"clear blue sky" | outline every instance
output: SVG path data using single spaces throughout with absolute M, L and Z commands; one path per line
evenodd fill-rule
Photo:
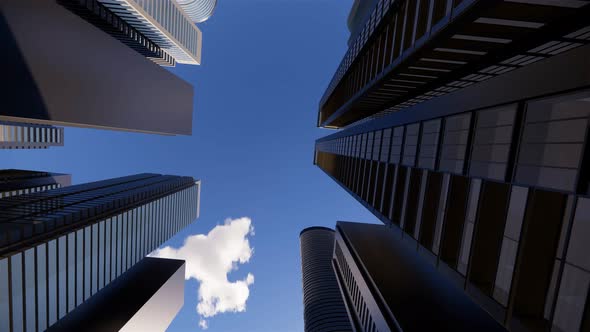
M 252 259 L 230 275 L 230 280 L 244 278 L 250 271 L 256 278 L 251 286 L 246 312 L 221 314 L 209 320 L 209 331 L 303 331 L 302 298 L 298 234 L 302 228 L 313 225 L 334 226 L 336 220 L 376 222 L 375 218 L 312 163 L 314 140 L 331 132 L 316 128 L 318 102 L 345 51 L 348 34 L 346 19 L 353 0 L 220 0 L 214 16 L 200 27 L 203 32 L 203 66 L 178 66 L 172 71 L 194 85 L 196 98 L 192 137 L 181 136 L 173 137 L 88 129 L 66 128 L 65 147 L 39 151 L 0 151 L 1 167 L 72 173 L 74 184 L 143 172 L 150 172 L 193 176 L 203 181 L 200 219 L 169 241 L 168 245 L 179 246 L 187 235 L 207 232 L 228 217 L 251 217 L 256 235 L 250 240 L 255 250 Z M 186 284 L 185 306 L 167 331 L 198 331 L 198 317 L 195 311 L 197 282 L 192 280 Z

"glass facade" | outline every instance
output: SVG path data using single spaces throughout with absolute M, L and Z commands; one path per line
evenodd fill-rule
M 27 209 L 37 212 L 37 218 L 42 217 L 53 223 L 58 222 L 57 217 L 68 219 L 79 213 L 84 217 L 57 236 L 53 232 L 45 236 L 30 239 L 20 238 L 22 249 L 17 243 L 12 243 L 13 250 L 3 252 L 0 261 L 0 315 L 9 314 L 10 320 L 0 316 L 0 330 L 15 331 L 43 331 L 111 282 L 173 235 L 198 217 L 199 183 L 190 178 L 145 174 L 58 189 L 36 195 L 23 195 L 20 201 L 28 201 Z M 90 214 L 82 208 L 100 210 L 102 205 L 103 214 Z M 61 206 L 57 203 L 70 202 L 75 206 Z M 6 224 L 8 209 L 1 214 Z M 17 202 L 6 197 L 5 204 Z M 116 200 L 108 200 L 110 192 Z M 109 210 L 101 204 L 108 204 Z M 21 220 L 27 216 L 21 215 Z
M 183 9 L 183 7 L 173 0 L 117 0 L 111 1 L 97 0 L 102 4 L 114 12 L 122 19 L 174 58 L 175 62 L 186 64 L 199 64 L 201 60 L 201 32 Z
M 50 126 L 22 123 L 0 121 L 0 149 L 44 149 L 55 146 L 63 146 L 64 142 L 64 129 Z
M 587 296 L 590 285 L 590 266 L 587 239 L 590 234 L 590 210 L 588 185 L 589 169 L 588 126 L 589 122 L 587 101 L 590 92 L 586 90 L 488 108 L 385 128 L 376 121 L 366 126 L 354 126 L 316 142 L 315 163 L 382 221 L 403 231 L 403 238 L 421 253 L 425 252 L 434 259 L 429 261 L 467 291 L 500 322 L 511 328 L 526 328 L 530 324 L 564 332 L 590 328 Z

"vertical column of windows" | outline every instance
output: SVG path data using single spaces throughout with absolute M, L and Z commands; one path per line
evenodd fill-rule
M 105 284 L 104 281 L 105 254 L 105 248 L 106 250 L 105 243 L 105 221 L 101 221 L 98 225 L 98 258 L 97 281 L 97 291 L 103 288 Z
M 12 321 L 12 331 L 24 331 L 24 319 L 23 310 L 24 306 L 23 291 L 23 257 L 22 253 L 18 253 L 10 257 L 9 261 L 10 281 L 11 307 Z
M 590 285 L 590 259 L 587 252 L 587 240 L 590 236 L 590 199 L 580 197 L 577 201 L 577 205 L 571 231 L 563 268 L 562 276 L 556 303 L 556 307 L 552 325 L 562 331 L 584 331 L 588 329 L 590 323 L 589 319 L 588 304 L 588 292 Z
M 75 308 L 76 304 L 76 297 L 75 299 L 76 291 L 76 233 L 72 232 L 67 235 L 67 312 L 71 312 Z
M 127 269 L 128 253 L 128 240 L 127 242 L 129 224 L 128 219 L 128 213 L 124 212 L 121 216 L 121 245 L 121 269 L 118 275 L 119 276 L 124 273 Z
M 48 317 L 47 304 L 48 300 L 47 293 L 47 245 L 44 243 L 36 247 L 36 269 L 37 291 L 36 295 L 37 303 L 37 323 L 38 331 L 44 331 L 47 327 Z
M 10 327 L 10 314 L 11 316 L 9 293 L 9 274 L 8 259 L 2 258 L 4 259 L 0 259 L 0 330 L 5 331 L 9 331 Z M 0 134 L 3 134 L 0 129 Z M 0 140 L 3 137 L 0 135 Z
M 511 192 L 506 223 L 504 231 L 498 267 L 493 294 L 494 299 L 504 306 L 508 306 L 508 296 L 510 292 L 520 238 L 528 194 L 528 188 L 513 186 Z
M 97 292 L 98 284 L 98 240 L 99 242 L 98 235 L 98 224 L 94 223 L 91 227 L 91 232 L 92 236 L 91 241 L 91 274 L 90 278 L 91 286 L 91 295 L 93 295 Z
M 57 288 L 58 292 L 58 319 L 61 319 L 67 312 L 67 291 L 68 287 L 67 282 L 67 236 L 64 235 L 57 239 L 58 267 L 58 284 Z
M 25 315 L 26 319 L 25 324 L 25 329 L 28 331 L 34 331 L 36 328 L 36 287 L 36 283 L 35 279 L 36 275 L 35 248 L 29 248 L 24 253 L 24 267 L 23 271 L 25 280 Z
M 57 289 L 58 285 L 57 274 L 57 240 L 52 240 L 47 243 L 47 285 L 48 289 L 47 298 L 48 322 L 48 326 L 52 325 L 57 321 L 58 313 L 57 308 L 58 304 L 57 299 Z
M 470 192 L 467 207 L 466 222 L 463 229 L 462 244 L 460 250 L 459 261 L 457 269 L 461 274 L 465 275 L 466 273 L 470 252 L 477 209 L 481 187 L 481 180 L 477 179 L 472 179 L 470 187 Z
M 103 286 L 107 285 L 112 281 L 111 276 L 111 271 L 113 259 L 112 258 L 112 254 L 114 247 L 112 239 L 112 218 L 110 218 L 105 221 L 105 265 L 104 278 L 104 282 Z
M 76 232 L 76 305 L 80 305 L 84 300 L 84 286 L 83 282 L 84 278 L 83 273 L 84 275 L 84 231 L 85 230 L 81 229 Z
M 83 276 L 84 282 L 84 294 L 83 298 L 85 302 L 90 296 L 91 294 L 91 272 L 92 254 L 91 227 L 89 226 L 84 228 L 84 277 Z

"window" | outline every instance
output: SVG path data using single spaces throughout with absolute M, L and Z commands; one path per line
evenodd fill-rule
M 67 282 L 67 253 L 66 248 L 67 236 L 63 236 L 58 239 L 58 317 L 61 318 L 67 313 L 67 291 L 68 287 Z
M 57 300 L 58 293 L 57 286 L 58 288 L 57 269 L 57 240 L 50 240 L 47 245 L 47 264 L 48 274 L 47 278 L 48 284 L 48 307 L 49 319 L 48 324 L 50 326 L 56 322 L 58 317 L 58 298 Z
M 23 257 L 22 253 L 18 253 L 10 257 L 11 279 L 11 289 L 12 309 L 11 307 L 13 330 L 18 331 L 23 331 L 23 320 L 24 316 L 23 309 L 23 294 L 22 289 L 24 276 L 22 274 L 22 263 Z
M 46 294 L 47 290 L 47 244 L 41 244 L 36 247 L 37 261 L 37 318 L 38 326 L 39 330 L 44 331 L 47 327 L 47 298 Z
M 26 309 L 25 307 L 26 326 L 27 330 L 34 329 L 36 324 L 36 305 L 35 292 L 36 288 L 35 279 L 35 251 L 34 247 L 29 249 L 24 252 L 25 276 L 24 274 L 25 282 L 25 301 Z M 0 278 L 2 278 L 1 274 Z
M 5 331 L 9 331 L 9 316 L 10 312 L 9 303 L 9 288 L 8 263 L 8 259 L 0 259 L 0 330 Z

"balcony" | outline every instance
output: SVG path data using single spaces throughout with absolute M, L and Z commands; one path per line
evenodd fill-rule
M 378 3 L 366 25 L 343 59 L 320 103 L 318 126 L 333 128 L 345 127 L 365 119 L 393 112 L 463 88 L 567 51 L 590 42 L 590 26 L 587 19 L 590 14 L 590 2 L 575 0 L 552 1 L 532 0 L 525 1 L 513 0 L 383 0 Z

